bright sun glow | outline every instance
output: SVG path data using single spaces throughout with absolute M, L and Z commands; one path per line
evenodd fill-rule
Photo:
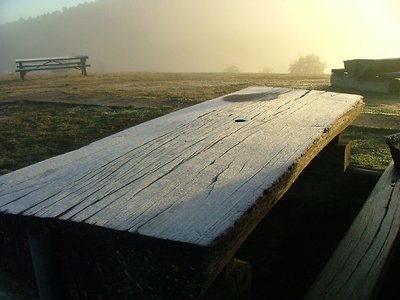
M 333 63 L 335 60 L 337 66 L 341 67 L 341 60 L 355 58 L 377 58 L 400 57 L 400 38 L 398 34 L 398 28 L 400 28 L 400 2 L 397 0 L 348 0 L 326 1 L 316 3 L 317 1 L 310 0 L 315 5 L 317 5 L 320 15 L 319 30 L 316 31 L 318 41 L 324 41 L 325 45 L 317 44 L 321 52 L 325 52 L 323 56 Z M 328 49 L 327 45 L 330 45 L 330 49 Z

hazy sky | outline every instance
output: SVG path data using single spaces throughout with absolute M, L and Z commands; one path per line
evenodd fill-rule
M 109 31 L 107 26 L 100 31 L 88 37 L 92 39 L 108 39 L 98 43 L 103 46 L 87 50 L 94 63 L 96 56 L 128 58 L 140 70 L 185 71 L 220 71 L 233 63 L 245 72 L 258 72 L 264 69 L 269 69 L 273 72 L 286 72 L 290 63 L 302 55 L 317 54 L 327 65 L 326 73 L 330 73 L 330 68 L 343 68 L 343 60 L 358 58 L 383 58 L 400 57 L 400 0 L 117 0 L 98 0 L 99 4 L 108 4 L 106 14 L 97 16 L 97 22 L 114 25 Z M 0 0 L 0 23 L 38 15 L 78 4 L 84 0 Z M 71 51 L 78 54 L 86 50 L 82 48 Z M 78 42 L 75 47 L 81 46 Z
M 89 2 L 94 2 L 94 0 L 0 0 L 0 24 L 3 23 L 15 21 L 19 19 L 20 17 L 24 18 L 35 17 L 43 14 L 60 10 L 64 7 L 68 7 L 75 6 L 80 3 Z

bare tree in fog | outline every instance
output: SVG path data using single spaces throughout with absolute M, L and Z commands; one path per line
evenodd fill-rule
M 322 62 L 319 56 L 312 54 L 310 55 L 300 56 L 294 63 L 290 64 L 289 69 L 289 73 L 298 74 L 322 74 L 326 67 L 326 63 Z
M 241 73 L 242 71 L 239 67 L 233 64 L 231 65 L 226 68 L 225 68 L 224 72 L 227 73 Z

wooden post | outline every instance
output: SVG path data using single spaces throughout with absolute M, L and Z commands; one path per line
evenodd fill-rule
M 25 71 L 20 71 L 19 74 L 20 72 L 20 79 L 23 80 L 24 80 L 24 77 L 26 73 Z M 17 63 L 19 64 L 19 69 L 21 70 L 25 67 L 23 67 L 23 63 L 21 62 Z
M 350 164 L 350 142 L 342 140 L 340 134 L 339 134 L 313 159 L 305 170 L 305 172 L 317 173 L 324 173 L 329 172 L 330 174 L 339 175 L 345 172 L 347 168 Z
M 80 57 L 81 71 L 81 72 L 83 76 L 87 76 L 86 65 L 86 57 L 82 57 L 81 59 Z
M 238 259 L 233 258 L 227 265 L 215 281 L 204 295 L 199 299 L 204 300 L 225 300 L 240 299 L 242 300 L 251 299 L 251 266 L 249 262 L 242 261 Z
M 389 94 L 399 95 L 400 93 L 400 78 L 395 78 L 390 81 L 388 90 Z
M 45 300 L 62 299 L 62 295 L 59 286 L 54 255 L 51 242 L 50 233 L 45 229 L 41 229 L 39 230 L 31 230 L 27 231 L 29 246 L 32 258 L 38 293 L 41 300 Z

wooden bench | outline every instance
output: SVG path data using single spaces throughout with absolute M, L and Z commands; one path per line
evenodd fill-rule
M 86 68 L 91 66 L 85 62 L 89 56 L 69 56 L 67 57 L 39 58 L 25 59 L 16 59 L 16 72 L 19 72 L 21 81 L 23 79 L 27 72 L 35 71 L 54 70 L 62 69 L 75 68 L 81 70 L 82 75 L 86 76 L 87 74 Z
M 226 266 L 233 270 L 234 254 L 255 227 L 287 190 L 310 161 L 357 117 L 364 105 L 361 96 L 309 90 L 293 90 L 285 88 L 253 87 L 181 110 L 141 124 L 71 152 L 47 160 L 0 177 L 0 220 L 7 236 L 13 241 L 12 245 L 0 245 L 0 249 L 21 246 L 17 253 L 27 252 L 24 230 L 28 230 L 39 289 L 49 292 L 56 285 L 54 273 L 60 274 L 61 287 L 53 292 L 80 294 L 81 299 L 95 298 L 101 295 L 105 299 L 135 298 L 144 299 L 195 299 L 201 297 Z M 25 261 L 20 258 L 9 258 L 7 262 Z
M 353 223 L 324 268 L 306 295 L 305 299 L 310 300 L 333 299 L 337 300 L 348 299 L 373 299 L 377 297 L 385 272 L 390 264 L 390 259 L 396 249 L 400 226 L 400 170 L 391 163 L 381 177 Z
M 400 95 L 400 58 L 393 58 L 391 59 L 356 59 L 344 61 L 344 68 L 340 69 L 332 69 L 331 80 L 331 85 L 335 87 L 350 88 L 366 91 L 395 94 Z

